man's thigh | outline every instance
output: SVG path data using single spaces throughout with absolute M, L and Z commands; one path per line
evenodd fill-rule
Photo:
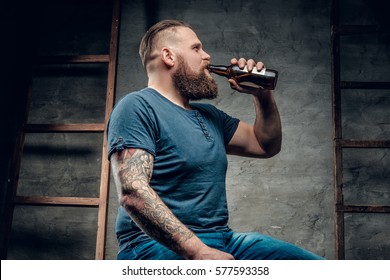
M 134 246 L 130 245 L 123 249 L 118 253 L 117 259 L 124 260 L 183 260 L 184 258 L 178 255 L 161 244 L 156 241 L 151 239 L 147 239 Z M 216 249 L 224 251 L 225 247 L 224 242 L 225 238 L 224 233 L 218 233 L 215 232 L 211 233 L 206 233 L 198 234 L 198 237 L 207 245 Z
M 153 240 L 148 240 L 150 241 L 143 242 L 133 247 L 129 246 L 118 253 L 117 259 L 122 260 L 182 260 L 183 258 L 167 248 L 161 244 Z
M 279 259 L 292 260 L 303 259 L 301 260 L 322 259 L 322 258 L 313 253 L 289 243 L 273 238 L 269 236 L 254 232 L 252 233 L 235 233 L 234 232 L 227 234 L 228 237 L 226 243 L 226 251 L 233 255 L 236 259 L 243 260 L 275 260 Z

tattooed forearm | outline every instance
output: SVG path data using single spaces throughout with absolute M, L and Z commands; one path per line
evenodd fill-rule
M 111 160 L 113 172 L 117 187 L 121 205 L 126 209 L 132 218 L 140 228 L 153 238 L 169 247 L 175 251 L 181 254 L 181 244 L 192 237 L 193 233 L 184 226 L 173 214 L 170 210 L 163 202 L 155 191 L 150 187 L 149 183 L 153 170 L 153 156 L 141 149 L 126 149 L 113 155 Z

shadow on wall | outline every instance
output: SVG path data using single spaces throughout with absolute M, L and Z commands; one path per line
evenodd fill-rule
M 149 28 L 160 20 L 158 16 L 159 6 L 159 0 L 148 0 L 144 1 L 144 13 L 146 16 L 146 22 L 145 31 L 149 29 Z

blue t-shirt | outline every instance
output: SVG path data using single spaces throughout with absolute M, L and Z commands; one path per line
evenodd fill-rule
M 225 184 L 227 166 L 226 145 L 231 139 L 237 128 L 239 120 L 231 117 L 210 104 L 191 103 L 192 110 L 187 110 L 173 103 L 151 88 L 146 88 L 140 91 L 128 94 L 116 105 L 111 115 L 108 127 L 108 149 L 109 157 L 115 152 L 127 148 L 139 148 L 145 150 L 154 156 L 154 167 L 150 185 L 157 193 L 178 219 L 194 232 L 212 232 L 219 230 L 227 229 L 228 215 Z M 116 228 L 119 245 L 147 237 L 131 219 L 123 208 L 119 206 Z

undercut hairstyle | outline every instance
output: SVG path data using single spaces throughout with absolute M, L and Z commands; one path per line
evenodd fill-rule
M 156 45 L 157 44 L 161 34 L 167 31 L 176 32 L 176 27 L 186 27 L 192 29 L 191 25 L 179 20 L 175 20 L 170 19 L 164 20 L 159 22 L 154 25 L 146 32 L 141 41 L 139 49 L 139 54 L 141 58 L 142 63 L 145 69 L 148 63 L 155 58 L 152 54 Z

